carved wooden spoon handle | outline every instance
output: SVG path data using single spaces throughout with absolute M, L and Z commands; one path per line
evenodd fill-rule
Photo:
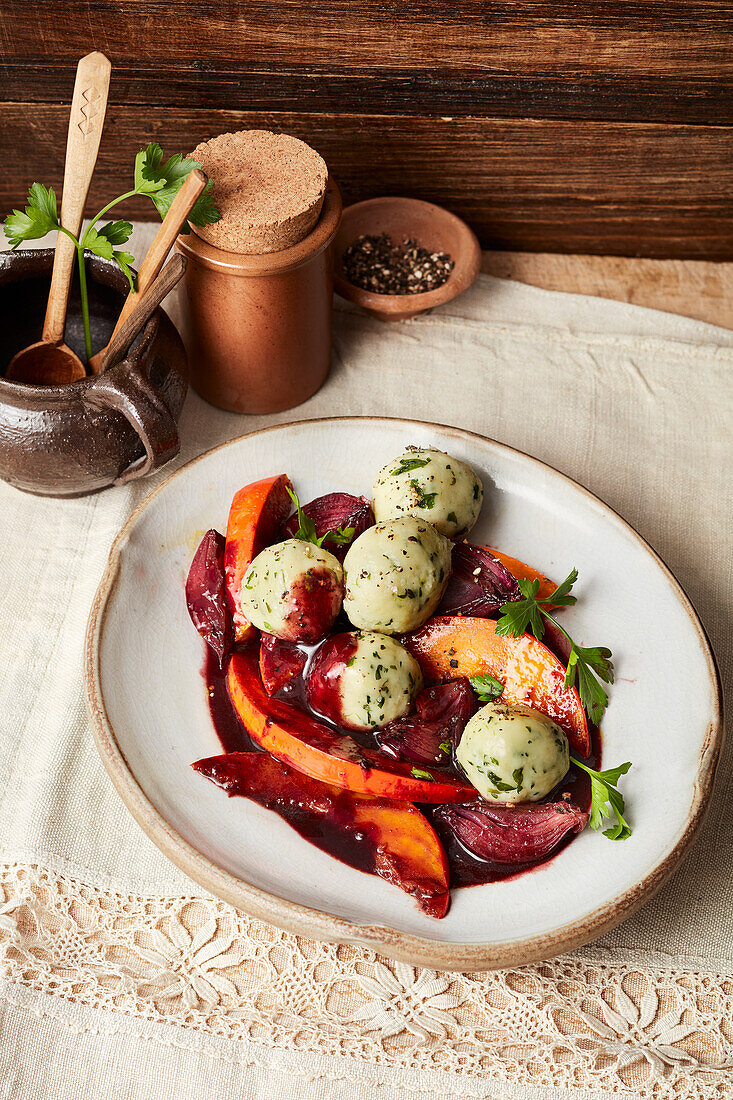
M 111 63 L 102 53 L 94 52 L 82 58 L 78 65 L 70 116 L 61 207 L 61 224 L 78 238 L 82 223 L 85 205 L 98 153 L 106 111 L 111 69 Z M 63 342 L 66 313 L 75 257 L 75 247 L 71 239 L 59 231 L 57 239 L 51 285 L 43 329 L 43 341 L 57 345 Z

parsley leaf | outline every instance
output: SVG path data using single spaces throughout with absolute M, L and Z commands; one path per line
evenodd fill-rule
M 514 786 L 503 781 L 498 774 L 490 770 L 485 773 L 496 791 L 503 792 L 515 791 L 517 789 L 516 782 Z
M 155 192 L 156 196 L 160 196 L 169 188 L 173 189 L 173 195 L 178 190 L 188 174 L 195 168 L 201 168 L 201 163 L 191 158 L 184 158 L 181 153 L 171 155 L 158 169 L 159 178 L 163 180 L 164 186 L 160 190 Z
M 504 684 L 489 674 L 483 674 L 469 677 L 469 682 L 476 693 L 480 702 L 486 703 L 496 699 L 504 692 Z
M 606 819 L 614 822 L 609 828 L 603 831 L 603 835 L 612 840 L 622 840 L 631 835 L 631 828 L 623 816 L 625 809 L 624 799 L 617 787 L 617 783 L 622 775 L 626 774 L 632 765 L 628 761 L 614 768 L 598 771 L 594 770 L 573 757 L 573 763 L 589 775 L 591 782 L 591 807 L 589 824 L 592 829 L 599 830 Z
M 411 479 L 410 484 L 415 494 L 415 500 L 418 507 L 429 509 L 434 507 L 437 492 L 426 493 L 417 480 Z
M 58 225 L 58 220 L 57 201 L 55 191 L 51 188 L 47 188 L 42 184 L 36 182 L 31 185 L 28 198 L 29 205 L 45 213 L 52 225 Z
M 539 590 L 539 580 L 518 579 L 517 583 L 524 599 L 504 605 L 496 626 L 496 633 L 505 636 L 519 637 L 529 629 L 540 641 L 544 634 L 544 624 L 540 613 L 539 602 L 536 597 Z
M 293 537 L 312 543 L 316 545 L 321 545 L 318 539 L 315 524 L 312 518 L 306 515 L 301 508 L 298 496 L 291 488 L 286 486 L 288 494 L 295 505 L 297 511 L 298 527 Z
M 577 678 L 579 695 L 592 722 L 597 725 L 608 704 L 608 695 L 599 680 L 608 683 L 613 683 L 613 667 L 610 660 L 612 653 L 607 647 L 584 648 L 573 644 L 568 660 L 568 664 L 564 684 L 566 688 L 574 687 Z
M 147 148 L 139 151 L 136 155 L 134 169 L 134 182 L 135 190 L 141 194 L 152 194 L 162 189 L 165 185 L 165 181 L 160 175 L 158 171 L 163 155 L 162 147 L 157 143 L 150 143 Z
M 163 162 L 163 152 L 159 143 L 152 143 L 136 155 L 134 181 L 137 192 L 150 197 L 163 219 L 186 178 L 192 170 L 202 168 L 201 163 L 192 158 L 185 158 L 179 153 L 173 155 Z M 211 192 L 214 183 L 210 180 L 195 204 L 181 230 L 182 234 L 189 232 L 190 224 L 201 226 L 218 221 L 220 216 Z
M 321 548 L 326 540 L 341 545 L 347 545 L 352 541 L 355 533 L 355 527 L 340 527 L 334 530 L 329 530 L 323 536 L 318 537 L 314 520 L 303 512 L 297 494 L 286 486 L 288 493 L 297 509 L 298 527 L 293 537 L 309 542 Z
M 122 251 L 113 251 L 113 258 L 117 263 L 127 278 L 130 285 L 130 290 L 135 291 L 135 281 L 133 272 L 130 267 L 134 262 L 134 258 L 131 253 Z
M 396 468 L 390 471 L 390 476 L 394 476 L 427 466 L 430 462 L 429 458 L 422 459 L 417 457 L 413 457 L 403 456 L 400 460 Z
M 341 527 L 337 529 L 328 531 L 320 540 L 321 546 L 324 541 L 330 541 L 339 545 L 349 545 L 353 539 L 355 532 L 355 527 Z
M 557 605 L 574 605 L 577 601 L 575 596 L 570 595 L 571 590 L 578 578 L 578 572 L 577 568 L 573 568 L 567 578 L 551 593 L 546 602 Z
M 48 233 L 59 227 L 56 197 L 54 190 L 34 182 L 29 191 L 25 212 L 15 209 L 6 216 L 4 223 L 5 234 L 11 246 L 11 250 L 15 250 L 23 241 L 42 238 Z
M 98 230 L 91 224 L 84 234 L 82 240 L 83 247 L 91 252 L 108 260 L 115 260 L 127 278 L 131 289 L 134 289 L 134 278 L 130 267 L 134 262 L 134 258 L 131 253 L 113 250 L 113 245 L 125 243 L 132 231 L 132 224 L 126 221 L 117 221 L 109 223 Z
M 221 215 L 215 203 L 212 191 L 214 181 L 210 180 L 197 200 L 188 216 L 187 221 L 180 232 L 187 233 L 191 224 L 200 227 L 220 221 Z
M 118 220 L 109 222 L 97 231 L 99 235 L 106 237 L 112 245 L 117 246 L 126 243 L 132 232 L 132 225 L 129 221 L 123 220 Z
M 411 767 L 411 775 L 416 778 L 434 782 L 435 778 L 431 773 L 423 769 L 416 767 Z
M 567 577 L 548 597 L 538 598 L 539 580 L 518 579 L 518 585 L 523 599 L 503 605 L 495 630 L 500 635 L 518 637 L 529 630 L 539 641 L 543 638 L 545 631 L 543 616 L 552 622 L 564 635 L 571 645 L 564 684 L 567 689 L 576 686 L 581 702 L 592 723 L 598 724 L 608 704 L 608 696 L 601 683 L 612 683 L 614 677 L 611 651 L 605 647 L 582 647 L 576 644 L 570 636 L 548 609 L 554 605 L 569 606 L 576 603 L 576 597 L 571 594 L 571 590 L 578 577 L 578 571 L 574 568 Z
M 83 244 L 85 249 L 90 251 L 95 255 L 111 260 L 113 255 L 113 243 L 101 231 L 97 231 L 92 225 L 86 231 L 83 237 Z

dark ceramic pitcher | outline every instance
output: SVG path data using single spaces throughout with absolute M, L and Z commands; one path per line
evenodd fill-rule
M 21 489 L 37 493 L 60 496 L 76 496 L 145 476 L 166 463 L 179 452 L 177 422 L 187 389 L 186 355 L 181 339 L 163 309 L 158 309 L 125 359 L 106 372 L 66 386 L 48 387 L 11 382 L 0 376 L 0 477 Z M 3 374 L 14 353 L 40 338 L 54 254 L 52 249 L 0 253 L 0 370 Z M 113 262 L 87 255 L 87 267 L 93 350 L 106 346 L 129 287 L 126 278 Z M 84 342 L 79 287 L 76 279 L 70 295 L 65 340 L 84 359 Z

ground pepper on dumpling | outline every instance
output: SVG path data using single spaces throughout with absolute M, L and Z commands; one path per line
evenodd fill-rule
M 373 485 L 373 500 L 375 516 L 378 523 L 410 515 L 428 522 L 444 535 L 452 539 L 460 539 L 466 536 L 476 523 L 483 503 L 483 486 L 475 471 L 467 464 L 441 451 L 431 448 L 411 448 L 382 468 Z

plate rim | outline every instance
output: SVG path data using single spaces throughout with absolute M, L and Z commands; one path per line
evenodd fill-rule
M 169 474 L 138 504 L 116 535 L 88 617 L 84 650 L 85 697 L 95 745 L 111 781 L 133 818 L 163 854 L 196 883 L 236 908 L 288 932 L 330 942 L 361 945 L 410 964 L 457 972 L 498 969 L 538 962 L 585 945 L 616 927 L 647 902 L 672 875 L 700 830 L 708 808 L 724 738 L 722 688 L 718 667 L 707 633 L 691 600 L 662 558 L 621 515 L 584 486 L 547 463 L 509 445 L 467 429 L 409 418 L 360 416 L 306 418 L 255 429 L 213 446 Z M 587 916 L 544 933 L 503 944 L 472 943 L 458 944 L 430 939 L 381 925 L 363 925 L 283 898 L 248 883 L 207 858 L 174 829 L 141 789 L 118 741 L 107 712 L 100 680 L 99 648 L 109 602 L 117 583 L 124 546 L 143 513 L 172 481 L 218 451 L 258 435 L 310 425 L 375 422 L 431 429 L 489 445 L 532 462 L 567 482 L 616 519 L 651 557 L 668 579 L 698 635 L 705 657 L 714 703 L 693 782 L 693 800 L 685 829 L 673 849 L 639 882 L 603 904 Z

